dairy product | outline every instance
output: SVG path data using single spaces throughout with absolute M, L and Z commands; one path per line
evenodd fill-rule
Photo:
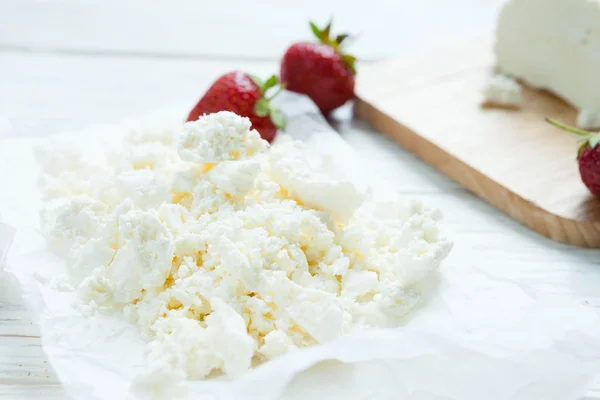
M 521 104 L 522 98 L 522 91 L 521 86 L 517 83 L 515 79 L 502 75 L 496 75 L 490 78 L 483 92 L 486 104 L 500 106 L 517 107 Z
M 178 148 L 179 154 L 183 160 L 193 162 L 216 163 L 228 160 L 237 160 L 251 157 L 265 150 L 268 145 L 260 136 L 256 130 L 251 130 L 251 124 L 249 119 L 240 119 L 232 112 L 220 112 L 207 115 L 195 121 L 186 123 L 181 134 Z
M 41 214 L 42 230 L 49 246 L 64 258 L 83 313 L 121 313 L 140 328 L 142 337 L 148 342 L 147 369 L 139 381 L 152 390 L 161 390 L 158 380 L 172 385 L 187 379 L 204 379 L 218 372 L 236 378 L 254 365 L 306 346 L 327 342 L 358 328 L 393 326 L 419 301 L 421 289 L 450 249 L 450 243 L 439 234 L 436 222 L 440 215 L 415 203 L 376 200 L 337 173 L 327 158 L 311 153 L 308 146 L 295 140 L 281 140 L 271 147 L 251 130 L 249 120 L 227 112 L 207 115 L 178 129 L 147 133 L 136 127 L 119 148 L 107 153 L 107 160 L 92 165 L 75 151 L 61 150 L 69 156 L 59 168 L 49 169 L 39 181 L 46 201 Z M 53 148 L 39 154 L 42 163 L 52 162 Z M 89 169 L 102 172 L 89 175 Z
M 581 112 L 578 122 L 582 128 L 591 128 L 597 121 L 586 116 L 600 114 L 600 73 L 600 2 L 596 0 L 510 0 L 503 8 L 499 17 L 496 36 L 495 52 L 499 69 L 502 73 L 523 79 L 529 84 L 540 89 L 547 89 L 568 101 Z

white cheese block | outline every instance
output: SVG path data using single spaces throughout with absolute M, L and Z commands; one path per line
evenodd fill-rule
M 579 110 L 578 124 L 583 128 L 599 128 L 597 115 L 600 115 L 600 0 L 510 0 L 503 8 L 499 17 L 496 36 L 495 52 L 500 72 L 522 79 L 532 86 L 551 91 L 570 103 Z

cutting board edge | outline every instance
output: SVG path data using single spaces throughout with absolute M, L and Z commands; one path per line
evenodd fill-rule
M 531 200 L 527 199 L 503 186 L 489 177 L 484 175 L 459 159 L 450 154 L 374 107 L 367 101 L 362 99 L 359 92 L 354 105 L 355 115 L 368 122 L 375 128 L 414 154 L 422 160 L 431 165 L 475 194 L 513 218 L 537 232 L 553 240 L 581 247 L 600 248 L 600 221 L 594 222 L 579 220 L 558 215 L 535 204 Z

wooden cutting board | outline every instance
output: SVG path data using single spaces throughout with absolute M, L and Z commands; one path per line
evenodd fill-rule
M 552 94 L 525 87 L 522 109 L 514 110 L 482 108 L 482 90 L 488 78 L 494 74 L 494 60 L 491 40 L 480 40 L 411 58 L 386 61 L 360 70 L 357 82 L 355 112 L 358 117 L 366 120 L 379 130 L 477 195 L 539 233 L 555 240 L 583 247 L 600 248 L 600 200 L 590 194 L 580 180 L 576 158 L 578 145 L 576 136 L 552 127 L 543 120 L 548 116 L 571 125 L 575 124 L 576 110 Z

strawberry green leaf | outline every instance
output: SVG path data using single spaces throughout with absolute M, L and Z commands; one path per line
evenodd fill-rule
M 591 136 L 588 141 L 590 148 L 594 149 L 600 142 L 600 133 L 598 133 L 596 134 Z
M 341 34 L 337 36 L 336 35 L 335 42 L 339 45 L 350 36 L 347 34 Z
M 273 87 L 278 84 L 278 79 L 276 75 L 272 75 L 272 76 L 268 78 L 263 87 L 264 88 L 263 93 L 264 93 L 269 89 Z
M 314 23 L 310 22 L 310 26 L 313 33 L 317 38 L 320 41 L 322 38 L 322 33 L 321 31 Z
M 561 123 L 557 121 L 553 120 L 549 118 L 546 118 L 546 121 L 552 125 L 561 129 L 578 135 L 581 136 L 587 137 L 593 134 L 592 132 L 587 131 L 575 128 Z
M 287 122 L 287 120 L 285 116 L 280 110 L 274 108 L 270 110 L 270 117 L 275 126 L 279 128 L 280 129 L 285 129 Z
M 262 117 L 269 115 L 269 108 L 270 108 L 268 100 L 264 98 L 260 98 L 256 103 L 255 106 L 255 110 L 254 110 L 257 116 Z
M 342 57 L 345 62 L 350 64 L 354 64 L 356 60 L 356 57 L 351 55 L 345 54 L 344 53 L 343 57 Z
M 349 67 L 353 74 L 357 74 L 356 73 L 355 65 L 356 57 L 347 54 L 343 54 L 342 57 L 342 59 L 347 66 Z
M 329 40 L 332 22 L 331 18 L 328 23 L 322 32 L 322 36 L 325 40 Z

